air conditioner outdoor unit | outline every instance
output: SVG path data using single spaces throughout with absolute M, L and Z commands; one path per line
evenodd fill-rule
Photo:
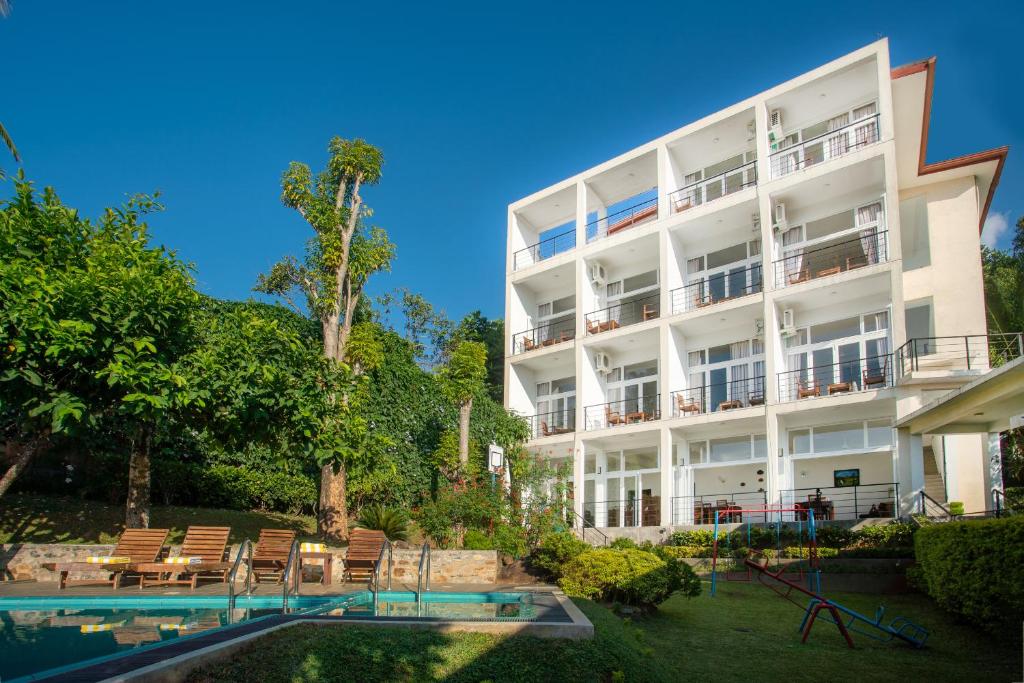
M 611 360 L 608 354 L 603 352 L 597 352 L 594 357 L 595 368 L 598 373 L 606 375 L 611 372 Z
M 782 327 L 780 334 L 784 337 L 789 337 L 796 334 L 795 317 L 793 309 L 784 309 L 782 317 Z
M 788 229 L 788 224 L 786 214 L 786 207 L 784 203 L 780 201 L 775 204 L 774 211 L 774 216 L 773 229 L 777 231 L 784 231 Z
M 597 286 L 601 286 L 605 284 L 606 280 L 606 272 L 603 265 L 595 262 L 590 265 L 590 279 L 592 283 Z
M 780 109 L 770 110 L 769 117 L 769 134 L 768 132 L 769 143 L 775 148 L 783 138 L 782 123 L 782 114 Z

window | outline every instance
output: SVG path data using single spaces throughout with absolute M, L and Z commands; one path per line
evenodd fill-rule
M 689 445 L 690 460 L 689 464 L 701 464 L 705 462 L 706 458 L 705 458 L 707 446 L 707 442 L 701 441 L 699 442 L 690 442 Z
M 806 222 L 806 240 L 812 240 L 820 238 L 849 229 L 854 227 L 854 212 L 852 209 L 812 221 Z
M 845 424 L 831 425 L 814 428 L 813 437 L 813 452 L 823 452 L 862 449 L 864 445 L 864 423 L 849 423 Z
M 712 269 L 747 259 L 747 243 L 741 243 L 718 251 L 707 254 L 707 265 L 708 269 Z
M 767 457 L 766 435 L 745 435 L 689 442 L 690 465 L 726 463 Z
M 810 429 L 789 430 L 789 454 L 805 454 L 810 453 Z
M 875 420 L 873 421 L 868 421 L 866 425 L 867 431 L 867 443 L 868 447 L 892 446 L 892 430 L 891 423 L 887 420 Z
M 626 380 L 636 379 L 657 374 L 657 360 L 652 360 L 640 363 L 627 365 L 623 367 Z
M 704 256 L 692 258 L 687 261 L 687 274 L 692 275 L 700 272 L 704 270 Z
M 631 450 L 623 451 L 624 461 L 624 470 L 628 471 L 646 469 L 654 469 L 658 467 L 658 456 L 657 451 L 646 450 Z
M 892 426 L 890 421 L 885 419 L 870 420 L 794 429 L 788 430 L 788 455 L 817 455 L 838 454 L 864 450 L 892 447 Z
M 627 293 L 646 288 L 657 286 L 658 282 L 658 276 L 657 269 L 622 279 L 623 291 Z
M 902 238 L 903 270 L 907 271 L 931 265 L 930 258 L 930 247 L 927 205 L 923 197 L 916 197 L 900 202 L 900 218 Z
M 932 324 L 931 306 L 930 302 L 915 302 L 908 304 L 905 311 L 906 331 L 908 339 L 925 339 L 933 337 Z M 918 344 L 921 348 L 916 349 L 919 353 L 922 350 L 922 344 Z
M 861 330 L 861 321 L 859 316 L 810 326 L 811 343 L 825 342 L 858 335 Z

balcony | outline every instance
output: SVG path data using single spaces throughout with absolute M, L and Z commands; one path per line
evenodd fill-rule
M 512 341 L 512 354 L 522 353 L 570 341 L 575 338 L 575 320 L 571 318 L 563 318 L 514 335 Z
M 672 408 L 674 417 L 684 417 L 764 405 L 765 401 L 765 376 L 760 376 L 752 378 L 701 386 L 672 392 Z
M 656 292 L 633 300 L 623 302 L 589 313 L 585 315 L 587 333 L 592 335 L 658 318 L 660 314 L 660 293 Z
M 987 335 L 974 335 L 922 338 L 912 338 L 896 350 L 896 362 L 900 378 L 919 371 L 959 371 L 986 370 L 999 366 L 1024 355 L 1024 333 L 1002 333 Z
M 609 214 L 605 217 L 596 219 L 588 223 L 586 227 L 587 243 L 606 237 L 611 236 L 644 223 L 655 221 L 658 217 L 657 197 L 655 196 L 618 211 Z
M 673 524 L 686 525 L 714 524 L 716 512 L 720 523 L 770 522 L 769 511 L 741 512 L 742 509 L 763 508 L 767 505 L 767 494 L 763 491 L 743 491 L 745 492 L 723 493 L 672 497 L 672 510 Z
M 517 271 L 575 248 L 576 244 L 576 230 L 574 226 L 572 229 L 560 233 L 513 253 L 513 270 Z
M 575 408 L 533 415 L 527 418 L 530 425 L 532 439 L 571 434 L 575 432 L 575 423 L 576 415 Z
M 820 164 L 878 142 L 880 138 L 879 115 L 874 114 L 837 129 L 784 148 L 770 156 L 771 175 L 773 179 L 780 178 L 805 168 Z
M 850 359 L 831 364 L 799 369 L 778 373 L 778 395 L 780 403 L 816 397 L 837 395 L 888 387 L 892 386 L 892 354 L 886 354 L 871 357 Z
M 643 423 L 660 419 L 660 393 L 655 395 L 632 398 L 589 406 L 585 408 L 585 430 L 593 430 Z
M 672 313 L 677 314 L 699 309 L 757 293 L 762 291 L 762 264 L 755 264 L 745 268 L 716 274 L 670 291 Z
M 800 249 L 788 251 L 798 251 L 774 262 L 774 270 L 776 286 L 781 288 L 888 261 L 887 230 L 866 232 L 855 239 L 848 239 L 807 250 Z
M 706 204 L 749 187 L 757 186 L 756 171 L 756 161 L 752 161 L 701 181 L 689 185 L 668 194 L 673 213 L 680 213 L 689 209 Z
M 589 501 L 584 503 L 584 520 L 592 526 L 617 528 L 621 527 L 660 526 L 660 513 L 661 497 L 657 495 L 641 495 L 640 498 L 621 499 L 600 501 Z
M 839 487 L 803 488 L 780 491 L 785 507 L 795 507 L 807 511 L 813 511 L 815 522 L 830 520 L 856 520 L 872 518 L 895 518 L 899 496 L 898 482 L 881 483 Z M 791 513 L 803 521 L 809 517 L 807 512 Z

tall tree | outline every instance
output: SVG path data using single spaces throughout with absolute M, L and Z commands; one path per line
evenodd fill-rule
M 487 350 L 486 373 L 486 383 L 488 392 L 491 398 L 500 404 L 503 400 L 504 364 L 504 325 L 502 319 L 490 320 L 478 310 L 466 315 L 458 325 L 453 335 L 454 339 L 480 342 L 484 344 Z
M 464 469 L 468 464 L 470 436 L 470 419 L 474 397 L 483 389 L 486 372 L 486 362 L 487 354 L 486 347 L 480 342 L 462 341 L 455 344 L 451 351 L 448 363 L 438 372 L 443 392 L 459 409 L 459 462 Z
M 315 177 L 307 164 L 292 162 L 282 178 L 282 200 L 285 205 L 296 210 L 315 233 L 309 241 L 304 262 L 288 257 L 273 266 L 268 274 L 260 276 L 255 290 L 280 297 L 297 312 L 303 312 L 295 302 L 295 292 L 304 297 L 308 312 L 320 321 L 324 356 L 337 362 L 345 362 L 348 343 L 355 323 L 355 313 L 368 278 L 374 273 L 389 268 L 395 249 L 383 229 L 365 227 L 364 220 L 371 215 L 360 194 L 363 187 L 379 183 L 383 159 L 380 150 L 360 139 L 350 140 L 334 137 L 328 145 L 329 159 L 326 168 Z M 346 459 L 339 456 L 321 464 L 319 525 L 321 534 L 333 540 L 347 536 Z M 340 403 L 349 400 L 345 395 L 333 397 Z
M 16 161 L 20 163 L 20 157 L 13 140 L 4 126 L 0 122 L 0 140 L 2 140 Z M 6 0 L 0 0 L 0 17 L 5 17 L 9 15 L 10 11 L 10 3 Z M 0 170 L 0 178 L 4 177 L 2 170 Z

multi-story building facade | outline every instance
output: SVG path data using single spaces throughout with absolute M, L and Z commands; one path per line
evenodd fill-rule
M 531 421 L 530 449 L 570 468 L 573 505 L 579 519 L 598 527 L 666 526 L 708 523 L 716 513 L 731 520 L 743 516 L 730 510 L 777 503 L 813 507 L 820 518 L 895 517 L 916 509 L 927 484 L 938 474 L 943 492 L 981 510 L 993 479 L 988 440 L 977 435 L 913 436 L 896 428 L 897 419 L 987 370 L 992 352 L 1016 349 L 1019 339 L 987 336 L 978 236 L 1006 154 L 1006 148 L 936 163 L 925 163 L 934 59 L 892 69 L 884 39 L 509 205 L 506 276 L 506 406 Z

